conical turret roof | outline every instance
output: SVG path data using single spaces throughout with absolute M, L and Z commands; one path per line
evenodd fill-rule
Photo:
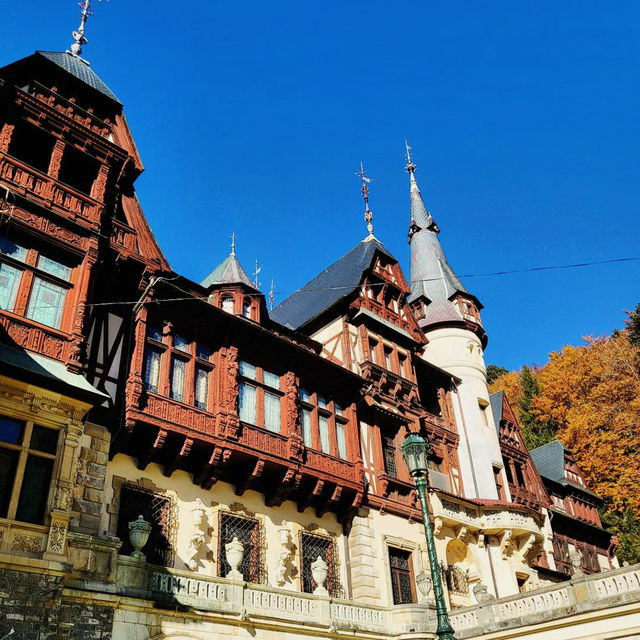
M 409 157 L 407 169 L 410 174 L 410 220 L 409 239 L 411 250 L 410 285 L 411 291 L 409 302 L 414 301 L 422 297 L 427 303 L 426 315 L 418 322 L 422 328 L 448 322 L 463 322 L 464 320 L 457 306 L 452 303 L 457 292 L 475 299 L 465 287 L 448 262 L 439 240 L 440 231 L 435 221 L 425 205 L 415 177 L 415 166 Z
M 201 286 L 206 287 L 222 284 L 243 284 L 255 290 L 256 288 L 237 259 L 234 252 L 232 252 L 201 282 Z

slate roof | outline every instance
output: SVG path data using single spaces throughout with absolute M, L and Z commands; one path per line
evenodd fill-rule
M 353 292 L 360 284 L 363 272 L 369 268 L 372 262 L 375 252 L 379 251 L 397 262 L 391 253 L 376 239 L 361 242 L 308 283 L 299 289 L 277 306 L 270 314 L 270 318 L 283 325 L 292 329 L 297 329 L 318 316 L 327 309 Z
M 78 57 L 66 52 L 59 52 L 37 51 L 36 54 L 41 56 L 52 62 L 70 74 L 115 102 L 120 105 L 122 104 L 111 90 L 92 69 L 87 62 Z
M 489 397 L 490 405 L 496 427 L 497 432 L 499 433 L 500 427 L 500 423 L 503 417 L 503 409 L 504 391 L 499 391 L 489 395 L 491 396 Z
M 444 322 L 463 322 L 462 315 L 449 299 L 458 292 L 470 295 L 447 261 L 438 237 L 439 229 L 433 218 L 426 208 L 416 181 L 412 172 L 410 187 L 410 209 L 412 234 L 410 239 L 411 251 L 410 285 L 411 289 L 410 302 L 422 296 L 429 301 L 425 317 L 420 320 L 420 325 L 423 327 Z
M 234 254 L 230 254 L 201 282 L 201 286 L 206 288 L 215 284 L 243 284 L 255 289 L 255 285 L 251 281 Z
M 567 480 L 565 474 L 565 451 L 569 451 L 559 440 L 555 440 L 530 451 L 531 457 L 538 471 L 542 477 L 566 486 L 570 486 L 596 497 L 599 497 L 586 487 Z

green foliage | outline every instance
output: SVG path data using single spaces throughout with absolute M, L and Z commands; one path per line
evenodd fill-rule
M 629 317 L 626 322 L 629 333 L 629 341 L 635 348 L 640 348 L 640 304 L 639 302 L 633 312 L 627 312 Z
M 497 378 L 507 373 L 508 373 L 507 369 L 503 367 L 493 364 L 489 364 L 486 368 L 487 378 L 488 384 L 492 384 Z
M 556 438 L 556 428 L 552 421 L 539 418 L 534 411 L 534 403 L 535 399 L 540 393 L 540 387 L 537 379 L 530 368 L 525 365 L 520 372 L 520 380 L 522 392 L 518 400 L 520 426 L 527 448 L 531 450 L 549 442 Z
M 601 517 L 603 525 L 617 536 L 619 540 L 619 546 L 616 554 L 620 562 L 626 561 L 632 564 L 640 562 L 640 519 L 634 514 L 633 510 L 629 507 L 623 512 L 610 511 L 605 506 L 601 511 Z

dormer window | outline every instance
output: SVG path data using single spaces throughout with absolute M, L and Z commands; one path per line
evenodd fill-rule
M 221 307 L 223 311 L 233 314 L 234 312 L 234 300 L 232 296 L 224 296 L 221 301 Z

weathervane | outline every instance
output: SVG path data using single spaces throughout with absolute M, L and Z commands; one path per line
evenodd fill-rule
M 255 265 L 255 270 L 253 274 L 255 287 L 257 289 L 259 289 L 261 283 L 259 281 L 258 276 L 262 269 L 262 266 L 259 266 L 258 261 L 256 258 Z
M 80 25 L 77 31 L 73 31 L 72 35 L 75 41 L 71 46 L 71 54 L 77 57 L 80 57 L 82 50 L 82 46 L 88 43 L 88 41 L 84 34 L 85 34 L 85 27 L 88 17 L 93 16 L 93 11 L 91 8 L 91 0 L 82 0 L 77 4 L 81 9 L 81 20 Z
M 405 139 L 406 154 L 407 160 L 406 171 L 411 174 L 412 178 L 414 173 L 416 169 L 416 165 L 412 161 L 411 153 L 412 147 L 409 146 L 406 137 Z
M 372 224 L 373 215 L 369 207 L 368 199 L 369 189 L 367 185 L 373 180 L 366 176 L 362 161 L 360 164 L 360 171 L 355 174 L 362 180 L 361 192 L 365 203 L 365 211 L 364 218 L 367 224 L 368 235 L 368 239 L 373 238 L 373 222 Z
M 272 311 L 274 306 L 275 298 L 274 280 L 272 278 L 271 283 L 271 285 L 269 293 L 269 306 L 270 306 L 269 310 Z

